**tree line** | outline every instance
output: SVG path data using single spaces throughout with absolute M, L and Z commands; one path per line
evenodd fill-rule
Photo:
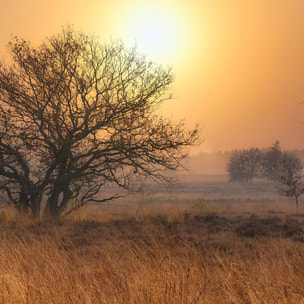
M 278 141 L 273 144 L 273 146 L 262 150 L 257 148 L 253 148 L 241 150 L 235 150 L 231 152 L 231 155 L 226 168 L 229 175 L 230 182 L 236 182 L 248 184 L 252 183 L 254 178 L 265 178 L 275 183 L 279 193 L 284 196 L 291 197 L 295 200 L 297 208 L 298 209 L 299 196 L 304 193 L 303 170 L 303 165 L 299 157 L 292 151 L 283 151 Z

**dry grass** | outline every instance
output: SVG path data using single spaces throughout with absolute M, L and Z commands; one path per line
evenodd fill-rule
M 189 212 L 180 207 L 175 217 L 169 216 L 172 210 L 168 206 L 164 206 L 163 214 L 157 214 L 140 211 L 120 219 L 107 219 L 110 213 L 100 221 L 73 219 L 60 224 L 20 223 L 5 220 L 0 231 L 0 303 L 172 303 L 176 304 L 197 303 L 304 303 L 304 224 L 301 216 L 294 217 L 284 214 L 274 215 L 243 216 L 225 216 L 209 212 L 205 205 L 205 214 L 201 216 L 201 210 L 193 209 Z

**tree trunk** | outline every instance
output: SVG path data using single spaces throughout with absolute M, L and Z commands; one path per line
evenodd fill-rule
M 73 193 L 72 192 L 69 188 L 68 185 L 65 185 L 63 191 L 63 197 L 61 202 L 60 203 L 59 210 L 60 216 L 67 208 L 67 207 L 69 200 L 70 200 Z
M 42 197 L 40 193 L 35 193 L 31 195 L 31 199 L 32 215 L 34 219 L 39 218 L 40 214 L 41 203 L 41 199 Z
M 44 212 L 44 216 L 43 216 L 45 220 L 59 220 L 60 216 L 66 209 L 69 201 L 72 195 L 72 191 L 70 190 L 68 185 L 65 183 L 60 183 L 56 182 L 54 186 L 53 191 L 47 202 Z
M 295 196 L 296 206 L 296 214 L 298 214 L 298 205 L 299 201 L 298 203 L 298 198 L 299 197 Z
M 20 216 L 24 216 L 28 214 L 29 205 L 28 202 L 28 192 L 24 190 L 21 190 L 19 194 L 19 201 L 17 207 L 18 213 Z
M 44 220 L 58 220 L 59 218 L 58 202 L 61 191 L 62 186 L 61 183 L 56 182 L 55 184 L 52 192 L 51 195 L 47 201 L 43 216 Z

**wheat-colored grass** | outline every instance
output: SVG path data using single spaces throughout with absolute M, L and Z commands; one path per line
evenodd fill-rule
M 81 211 L 72 218 L 60 224 L 43 224 L 39 222 L 14 222 L 13 217 L 3 222 L 0 231 L 0 303 L 152 303 L 178 304 L 197 303 L 304 303 L 304 264 L 303 223 L 300 217 L 292 217 L 286 213 L 275 217 L 262 211 L 260 217 L 236 216 L 215 214 L 210 206 L 202 204 L 188 210 L 184 209 L 180 205 L 174 216 L 168 205 L 163 206 L 158 214 L 150 209 L 141 209 L 118 218 L 109 213 L 99 221 L 89 219 L 90 210 Z

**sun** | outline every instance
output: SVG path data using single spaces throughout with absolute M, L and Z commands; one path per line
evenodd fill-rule
M 126 20 L 125 35 L 129 41 L 137 46 L 139 51 L 144 53 L 147 57 L 157 61 L 170 63 L 177 53 L 180 48 L 181 42 L 182 31 L 174 15 L 169 13 L 164 10 L 160 10 L 156 8 L 146 7 L 139 9 L 135 12 Z

